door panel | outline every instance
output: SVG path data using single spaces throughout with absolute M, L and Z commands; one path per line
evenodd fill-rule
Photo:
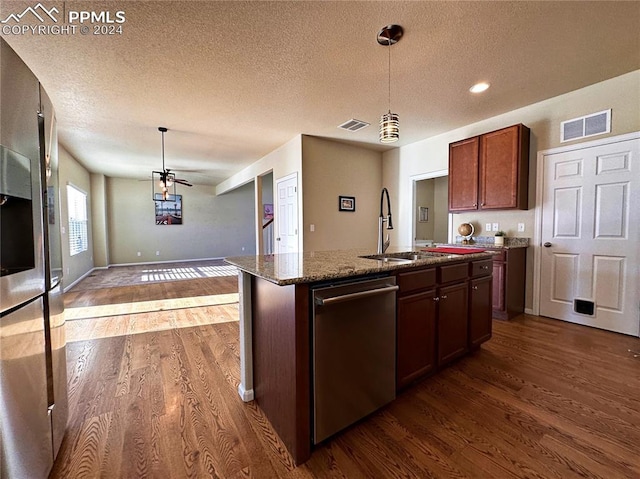
M 297 175 L 296 175 L 277 181 L 277 208 L 278 214 L 275 219 L 277 226 L 276 253 L 293 253 L 298 252 L 298 246 L 299 242 L 298 235 L 298 205 L 297 182 Z
M 546 245 L 541 252 L 541 281 L 540 314 L 551 317 L 636 336 L 640 333 L 640 275 L 637 270 L 640 259 L 640 178 L 640 140 L 615 141 L 608 144 L 548 155 L 544 157 L 542 220 L 542 243 Z M 584 313 L 585 309 L 579 308 L 576 299 L 593 305 L 593 314 Z

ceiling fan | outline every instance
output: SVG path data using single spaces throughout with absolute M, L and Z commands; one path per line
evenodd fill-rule
M 176 184 L 180 184 L 189 187 L 194 186 L 185 179 L 176 178 L 175 174 L 169 169 L 165 167 L 164 140 L 164 134 L 169 130 L 165 127 L 158 127 L 158 129 L 161 133 L 162 137 L 162 171 L 152 171 L 152 179 L 153 197 L 154 201 L 175 201 L 176 193 Z M 160 190 L 156 192 L 156 184 Z

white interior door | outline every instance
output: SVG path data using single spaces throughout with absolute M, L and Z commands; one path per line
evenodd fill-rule
M 540 311 L 541 315 L 636 336 L 640 334 L 640 139 L 617 141 L 612 138 L 612 143 L 544 156 L 541 252 Z
M 277 209 L 278 213 L 275 218 L 277 230 L 276 243 L 276 253 L 293 253 L 298 252 L 298 213 L 297 174 L 296 174 L 277 180 Z

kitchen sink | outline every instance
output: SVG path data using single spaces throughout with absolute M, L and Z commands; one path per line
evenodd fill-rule
M 370 259 L 391 263 L 402 264 L 410 263 L 416 261 L 429 258 L 430 257 L 436 257 L 446 255 L 445 253 L 425 252 L 410 252 L 390 253 L 371 255 L 361 256 L 361 258 Z

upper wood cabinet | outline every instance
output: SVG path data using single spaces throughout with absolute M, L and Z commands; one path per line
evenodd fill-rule
M 449 149 L 449 212 L 476 210 L 517 209 L 528 209 L 529 136 L 531 131 L 521 123 L 499 130 L 450 144 Z
M 478 199 L 479 151 L 479 136 L 449 144 L 449 174 L 448 178 L 449 186 L 449 211 L 464 211 L 477 209 Z

